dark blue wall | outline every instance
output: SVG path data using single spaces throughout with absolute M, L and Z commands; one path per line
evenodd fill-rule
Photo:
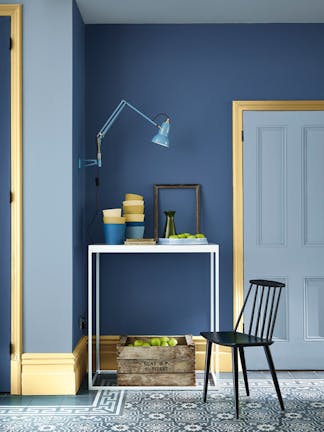
M 101 208 L 120 206 L 125 192 L 143 193 L 146 203 L 146 237 L 153 235 L 153 197 L 152 188 L 154 183 L 200 183 L 202 187 L 202 230 L 211 242 L 220 243 L 221 328 L 226 329 L 232 326 L 232 127 L 231 104 L 233 100 L 284 99 L 324 99 L 324 24 L 279 25 L 86 25 L 86 85 L 87 149 L 88 157 L 95 157 L 95 135 L 119 101 L 124 97 L 148 115 L 167 110 L 172 119 L 171 146 L 170 150 L 160 149 L 149 142 L 154 131 L 150 125 L 130 111 L 123 112 L 103 142 L 104 161 L 101 171 Z M 209 262 L 206 256 L 153 256 L 117 257 L 103 260 L 103 277 L 102 302 L 103 332 L 107 334 L 134 333 L 176 333 L 191 332 L 195 334 L 208 327 L 208 270 Z M 87 168 L 87 222 L 91 219 L 95 206 L 94 170 Z M 89 241 L 103 242 L 101 221 L 99 217 L 91 227 Z
M 73 349 L 83 333 L 79 327 L 79 322 L 80 316 L 86 316 L 87 305 L 86 286 L 87 277 L 86 266 L 86 256 L 85 237 L 84 233 L 85 227 L 84 217 L 85 205 L 85 175 L 84 170 L 80 170 L 77 163 L 79 156 L 84 155 L 85 151 L 85 27 L 75 1 L 73 1 L 73 158 L 72 156 L 73 165 L 72 169 L 73 175 L 73 325 Z

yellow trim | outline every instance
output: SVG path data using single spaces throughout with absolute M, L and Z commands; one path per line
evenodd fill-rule
M 72 395 L 76 394 L 80 386 L 82 380 L 86 372 L 87 364 L 87 337 L 83 336 L 80 340 L 73 352 L 74 353 L 24 353 L 22 356 L 22 395 Z
M 216 372 L 227 372 L 231 370 L 232 359 L 231 358 L 231 351 L 226 347 L 215 345 L 213 345 L 213 352 L 211 361 L 211 365 L 212 369 Z M 194 336 L 193 340 L 195 344 L 196 354 L 196 370 L 205 370 L 205 360 L 206 342 L 204 338 L 200 336 Z
M 80 340 L 73 352 L 74 353 L 24 353 L 22 356 L 22 395 L 72 395 L 76 394 L 85 375 L 87 370 L 87 342 L 88 338 L 84 336 Z M 116 355 L 116 346 L 121 336 L 100 336 L 101 369 L 105 370 L 117 370 Z M 220 350 L 216 346 L 212 359 L 212 363 L 214 371 L 231 371 L 231 354 L 229 350 Z M 192 337 L 196 347 L 196 370 L 204 370 L 205 364 L 205 352 L 206 344 L 204 339 L 199 336 Z M 93 355 L 95 348 L 95 338 L 93 338 Z M 220 359 L 218 365 L 216 362 L 217 354 Z
M 11 206 L 11 336 L 12 350 L 10 368 L 11 366 L 11 394 L 21 394 L 21 365 L 22 343 L 22 235 L 22 5 L 5 4 L 0 6 L 0 16 L 9 16 L 11 19 L 11 37 L 12 41 L 11 58 L 11 188 L 13 199 Z
M 75 348 L 73 352 L 75 365 L 74 364 L 75 378 L 75 394 L 77 393 L 84 377 L 87 371 L 88 351 L 88 347 L 87 343 L 88 339 L 87 336 L 83 336 L 78 343 Z
M 244 278 L 243 259 L 243 166 L 242 143 L 243 117 L 244 111 L 324 111 L 324 101 L 316 100 L 317 101 L 303 100 L 291 100 L 289 101 L 233 101 L 232 111 L 233 115 L 232 123 L 233 127 L 233 319 L 235 324 L 240 310 L 243 304 L 243 282 Z

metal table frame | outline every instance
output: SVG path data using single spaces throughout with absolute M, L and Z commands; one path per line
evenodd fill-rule
M 131 388 L 139 389 L 139 387 L 134 387 L 102 386 L 94 385 L 97 376 L 102 373 L 108 373 L 112 371 L 101 370 L 100 363 L 100 254 L 125 254 L 152 253 L 156 254 L 165 253 L 206 253 L 210 254 L 210 331 L 219 331 L 219 247 L 217 244 L 195 245 L 116 245 L 94 244 L 88 246 L 88 386 L 89 390 Z M 96 322 L 95 326 L 96 332 L 96 354 L 95 358 L 96 368 L 96 372 L 93 376 L 92 346 L 93 330 L 92 322 L 93 294 L 92 278 L 93 280 L 93 255 L 95 255 L 95 287 L 96 297 L 95 314 Z M 166 389 L 165 387 L 155 387 L 153 388 Z

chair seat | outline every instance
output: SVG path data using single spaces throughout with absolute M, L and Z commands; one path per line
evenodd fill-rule
M 274 342 L 254 336 L 251 336 L 247 334 L 237 332 L 229 331 L 227 332 L 200 332 L 201 336 L 213 343 L 225 346 L 239 347 L 240 346 L 244 347 L 245 346 L 261 346 L 270 345 Z

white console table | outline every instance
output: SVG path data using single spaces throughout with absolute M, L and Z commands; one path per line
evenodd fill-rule
M 143 253 L 147 254 L 180 253 L 204 253 L 210 255 L 210 331 L 219 331 L 219 246 L 215 244 L 197 245 L 117 245 L 95 244 L 88 247 L 88 386 L 90 390 L 106 388 L 108 387 L 95 385 L 95 381 L 98 375 L 102 373 L 107 373 L 110 371 L 101 370 L 100 363 L 100 254 L 136 254 Z M 93 294 L 93 255 L 95 255 L 95 285 L 96 299 L 95 312 L 96 354 L 95 358 L 96 368 L 96 372 L 93 376 L 92 346 L 93 330 L 92 322 Z M 109 386 L 110 390 L 118 386 Z

